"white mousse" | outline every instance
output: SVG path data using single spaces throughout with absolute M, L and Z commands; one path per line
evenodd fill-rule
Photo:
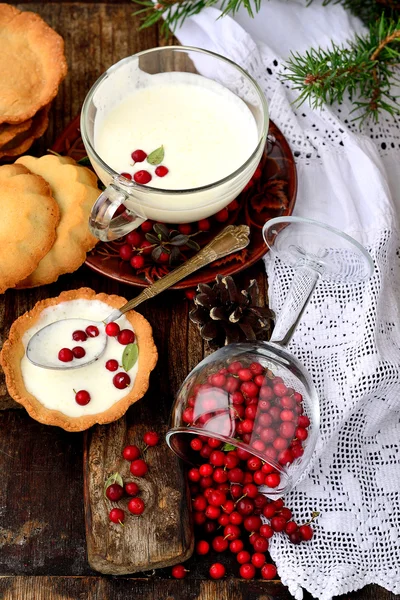
M 21 362 L 21 370 L 26 389 L 40 401 L 46 408 L 60 411 L 71 418 L 103 412 L 129 393 L 135 381 L 140 358 L 128 373 L 131 380 L 130 385 L 121 391 L 113 385 L 113 378 L 116 373 L 125 371 L 121 368 L 113 372 L 106 369 L 104 364 L 110 359 L 116 359 L 120 365 L 125 347 L 118 342 L 116 338 L 109 337 L 106 349 L 100 359 L 89 365 L 76 369 L 62 371 L 45 369 L 35 366 L 24 356 Z M 44 309 L 35 325 L 25 333 L 22 340 L 25 348 L 32 336 L 43 327 L 61 319 L 77 319 L 71 328 L 71 323 L 60 323 L 54 331 L 53 337 L 45 340 L 45 352 L 51 353 L 57 356 L 60 349 L 66 347 L 71 349 L 77 346 L 83 347 L 88 355 L 96 352 L 96 338 L 89 338 L 83 342 L 77 342 L 72 339 L 72 332 L 81 328 L 79 319 L 98 321 L 105 319 L 114 308 L 97 300 L 80 299 L 61 303 Z M 92 398 L 85 407 L 76 403 L 74 391 L 87 390 Z M 123 315 L 117 322 L 121 329 L 133 329 L 129 321 Z
M 221 84 L 202 76 L 189 73 L 172 72 L 148 76 L 145 87 L 138 87 L 135 91 L 130 90 L 126 97 L 106 112 L 99 110 L 95 123 L 95 149 L 104 162 L 118 173 L 125 172 L 132 174 L 141 169 L 148 170 L 152 176 L 149 186 L 171 190 L 196 188 L 217 182 L 239 169 L 255 150 L 259 137 L 255 120 L 248 106 L 237 96 Z M 162 164 L 169 169 L 169 174 L 162 178 L 155 176 L 155 168 L 146 161 L 132 165 L 131 153 L 137 149 L 142 149 L 148 154 L 162 145 L 166 154 Z M 190 200 L 196 202 L 196 196 Z

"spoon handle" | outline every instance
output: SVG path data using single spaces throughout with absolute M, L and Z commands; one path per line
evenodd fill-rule
M 118 310 L 113 311 L 110 316 L 106 319 L 106 323 L 112 322 L 128 311 L 136 307 L 144 301 L 151 298 L 164 291 L 197 270 L 216 260 L 246 247 L 249 243 L 249 235 L 250 231 L 248 226 L 244 225 L 235 226 L 230 224 L 222 231 L 208 244 L 195 255 L 180 266 L 145 289 L 136 297 L 128 302 Z

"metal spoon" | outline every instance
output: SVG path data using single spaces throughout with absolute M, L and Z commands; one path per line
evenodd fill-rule
M 134 308 L 144 301 L 155 296 L 204 266 L 214 261 L 246 247 L 249 242 L 249 227 L 243 225 L 237 226 L 229 225 L 194 256 L 162 278 L 143 290 L 137 297 L 129 301 L 119 309 L 115 309 L 104 321 L 99 322 L 82 319 L 63 319 L 50 324 L 42 328 L 30 339 L 26 349 L 27 358 L 35 365 L 46 369 L 61 370 L 77 369 L 88 365 L 99 359 L 106 349 L 108 338 L 104 331 L 104 325 L 115 321 L 125 313 Z M 76 329 L 84 329 L 90 325 L 94 325 L 98 328 L 100 333 L 97 337 L 91 338 L 92 351 L 86 353 L 86 358 L 73 360 L 67 363 L 60 361 L 56 354 L 53 358 L 45 349 L 47 340 L 57 339 L 57 329 L 60 330 L 60 325 L 71 322 L 71 333 Z

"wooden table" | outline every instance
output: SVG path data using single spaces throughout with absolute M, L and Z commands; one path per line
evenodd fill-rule
M 184 581 L 171 580 L 169 568 L 133 577 L 110 578 L 98 575 L 90 569 L 86 557 L 82 490 L 83 486 L 82 459 L 83 435 L 67 433 L 57 428 L 43 426 L 29 418 L 24 410 L 9 408 L 0 413 L 0 599 L 8 600 L 248 600 L 287 599 L 291 597 L 281 584 L 258 581 L 248 582 L 230 577 L 217 583 L 207 579 L 207 561 L 189 560 L 190 573 Z M 89 87 L 105 69 L 121 58 L 147 48 L 165 44 L 157 28 L 138 31 L 138 18 L 132 17 L 133 7 L 130 0 L 80 1 L 54 1 L 15 3 L 19 8 L 36 11 L 65 38 L 69 74 L 53 104 L 49 130 L 31 151 L 39 155 L 45 151 L 79 111 Z M 157 410 L 166 423 L 173 396 L 185 376 L 203 358 L 204 348 L 196 329 L 188 321 L 189 304 L 182 292 L 171 292 L 146 303 L 141 310 L 153 325 L 160 358 L 153 380 L 153 386 L 143 402 L 157 402 Z M 6 336 L 11 323 L 40 299 L 57 295 L 60 291 L 87 285 L 97 290 L 132 297 L 136 290 L 105 279 L 83 267 L 73 275 L 63 277 L 55 284 L 28 291 L 9 291 L 0 298 L 0 323 L 2 340 Z M 395 596 L 376 586 L 369 586 L 363 590 L 343 597 L 361 600 L 394 600 Z M 257 276 L 264 297 L 266 288 L 263 267 L 260 263 L 237 279 L 246 285 L 252 277 Z M 3 408 L 10 403 L 2 374 L 0 380 L 0 402 Z M 130 411 L 132 419 L 138 409 L 135 405 Z

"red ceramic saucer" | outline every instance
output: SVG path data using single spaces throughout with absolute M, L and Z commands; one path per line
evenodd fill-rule
M 250 245 L 245 249 L 214 262 L 176 284 L 172 289 L 194 288 L 199 283 L 208 283 L 214 280 L 217 274 L 232 275 L 252 265 L 266 253 L 266 247 L 262 237 L 262 228 L 265 222 L 274 217 L 292 214 L 296 198 L 297 188 L 297 173 L 292 153 L 288 144 L 282 133 L 271 120 L 268 138 L 263 158 L 250 185 L 238 196 L 237 201 L 229 211 L 227 220 L 219 223 L 214 217 L 210 217 L 210 231 L 200 233 L 196 223 L 192 224 L 192 233 L 197 234 L 192 238 L 202 247 L 228 224 L 247 224 L 250 228 Z M 86 265 L 95 271 L 123 283 L 140 287 L 146 287 L 169 272 L 173 268 L 167 264 L 160 264 L 147 257 L 144 267 L 138 270 L 133 270 L 129 263 L 119 258 L 119 248 L 123 242 L 118 240 L 110 243 L 100 242 L 87 256 Z M 57 140 L 53 146 L 54 151 L 63 155 L 69 155 L 77 161 L 87 155 L 80 135 L 79 116 L 74 119 Z M 187 259 L 197 251 L 183 246 L 181 250 L 181 257 Z M 168 223 L 169 230 L 178 228 Z

